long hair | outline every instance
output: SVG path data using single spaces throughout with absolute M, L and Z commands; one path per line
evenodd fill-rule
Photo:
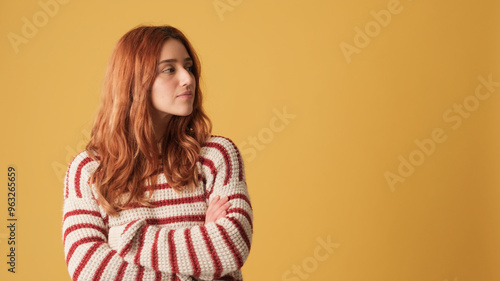
M 157 182 L 159 172 L 163 171 L 170 186 L 177 192 L 187 189 L 194 189 L 198 184 L 198 173 L 196 167 L 201 148 L 211 135 L 212 123 L 202 108 L 202 93 L 199 86 L 200 74 L 200 62 L 193 48 L 182 32 L 172 26 L 138 26 L 127 33 L 119 40 L 110 58 L 105 77 L 101 97 L 101 106 L 96 117 L 86 151 L 92 159 L 100 162 L 90 181 L 96 185 L 97 201 L 109 216 L 117 215 L 119 211 L 136 206 L 150 206 L 149 201 Z M 153 108 L 151 96 L 151 89 L 157 75 L 157 66 L 163 43 L 170 38 L 177 39 L 183 44 L 193 61 L 192 71 L 196 82 L 192 114 L 185 116 L 172 116 L 169 121 L 160 147 L 156 141 L 152 113 Z M 149 196 L 144 195 L 149 191 Z

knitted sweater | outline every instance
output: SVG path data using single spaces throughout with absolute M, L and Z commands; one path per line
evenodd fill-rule
M 119 212 L 118 216 L 108 216 L 101 207 L 97 204 L 95 186 L 89 184 L 90 177 L 96 169 L 99 163 L 91 159 L 85 151 L 78 154 L 70 164 L 65 176 L 63 219 L 63 239 L 66 262 L 72 280 L 243 280 L 240 269 L 248 256 L 252 240 L 253 226 L 253 214 L 245 179 L 244 166 L 239 150 L 230 139 L 219 136 L 211 136 L 207 143 L 203 144 L 197 165 L 200 181 L 195 191 L 184 191 L 178 194 L 169 186 L 163 173 L 159 175 L 157 184 L 151 198 L 152 207 L 137 207 Z M 218 195 L 222 197 L 228 196 L 231 204 L 226 216 L 214 222 L 204 224 L 207 207 L 213 198 Z

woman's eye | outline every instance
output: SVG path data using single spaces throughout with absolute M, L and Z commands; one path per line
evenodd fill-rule
M 193 66 L 189 66 L 184 68 L 190 72 L 194 71 L 193 70 Z
M 169 73 L 174 72 L 175 69 L 173 68 L 169 68 L 165 69 L 161 72 L 164 72 Z

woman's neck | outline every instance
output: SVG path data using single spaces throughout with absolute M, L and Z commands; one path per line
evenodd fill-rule
M 156 142 L 160 144 L 161 144 L 161 142 L 164 137 L 167 127 L 167 125 L 170 120 L 172 115 L 168 114 L 167 114 L 163 116 L 157 116 L 153 117 L 154 127 Z

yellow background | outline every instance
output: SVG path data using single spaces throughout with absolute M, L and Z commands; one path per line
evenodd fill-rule
M 254 209 L 254 238 L 250 256 L 243 268 L 245 280 L 443 281 L 482 280 L 500 280 L 500 87 L 495 86 L 489 98 L 473 103 L 479 76 L 500 82 L 500 1 L 365 0 L 353 1 L 244 0 L 174 1 L 93 1 L 67 0 L 44 24 L 43 9 L 37 1 L 3 1 L 0 5 L 1 164 L 3 177 L 0 197 L 0 280 L 70 280 L 65 265 L 61 232 L 63 193 L 62 178 L 69 160 L 84 147 L 97 109 L 106 63 L 117 40 L 127 31 L 139 24 L 171 24 L 185 32 L 201 58 L 205 106 L 214 124 L 214 134 L 229 137 L 238 145 L 244 156 L 248 186 Z M 17 274 L 7 273 L 7 165 L 14 165 L 18 169 L 17 208 Z M 385 176 L 387 172 L 397 175 L 402 158 L 408 160 L 411 154 L 419 164 L 411 174 L 391 188 Z M 23 17 L 42 26 L 15 49 L 9 39 L 9 34 L 23 35 Z M 428 156 L 419 151 L 415 141 L 429 139 L 436 128 L 445 133 L 446 141 L 436 144 Z M 396 12 L 383 25 L 377 23 L 374 14 L 391 9 Z M 465 101 L 471 110 L 466 118 L 449 111 Z M 330 253 L 322 249 L 320 241 L 329 239 L 336 246 Z M 346 56 L 340 47 L 348 45 L 358 50 Z M 363 45 L 358 30 L 370 33 Z M 285 111 L 289 116 L 286 122 L 276 118 Z M 443 118 L 447 114 L 456 119 L 452 123 Z

